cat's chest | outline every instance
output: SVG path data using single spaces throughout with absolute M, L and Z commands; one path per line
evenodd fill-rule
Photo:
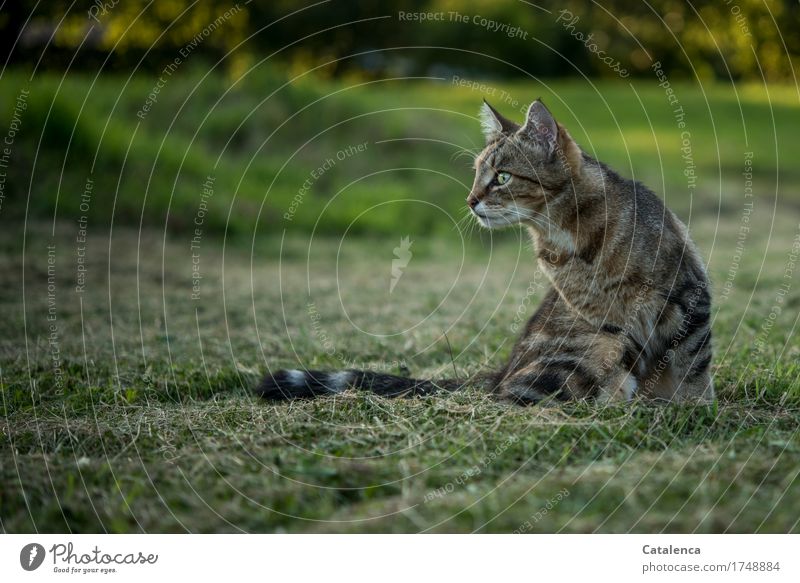
M 548 251 L 540 253 L 538 264 L 539 268 L 551 282 L 568 304 L 575 306 L 581 306 L 594 312 L 594 305 L 600 306 L 604 303 L 600 297 L 608 282 L 606 275 L 595 267 L 578 260 L 570 254 Z

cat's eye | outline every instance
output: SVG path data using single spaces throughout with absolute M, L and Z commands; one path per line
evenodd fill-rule
M 507 172 L 499 172 L 496 177 L 496 182 L 501 185 L 503 185 L 509 182 L 511 178 L 511 174 Z

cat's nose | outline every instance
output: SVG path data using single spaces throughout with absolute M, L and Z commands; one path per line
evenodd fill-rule
M 476 205 L 480 202 L 479 201 L 477 197 L 471 194 L 470 194 L 466 200 L 467 203 L 469 207 L 474 209 Z

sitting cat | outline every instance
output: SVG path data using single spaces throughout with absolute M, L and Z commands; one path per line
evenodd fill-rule
M 412 379 L 367 371 L 350 370 L 335 372 L 288 370 L 269 373 L 257 390 L 262 397 L 273 400 L 335 394 L 350 388 L 370 390 L 384 396 L 423 395 L 439 390 L 456 390 L 465 384 L 478 384 L 502 398 L 522 404 L 551 400 L 594 398 L 600 401 L 628 400 L 635 396 L 674 401 L 711 402 L 715 396 L 709 368 L 712 358 L 709 283 L 703 263 L 685 227 L 650 189 L 623 177 L 582 151 L 539 99 L 532 103 L 521 126 L 505 118 L 487 103 L 482 105 L 481 118 L 487 145 L 475 160 L 475 181 L 466 202 L 481 225 L 489 229 L 521 224 L 529 230 L 537 251 L 539 267 L 553 284 L 517 341 L 508 362 L 501 369 L 468 381 Z

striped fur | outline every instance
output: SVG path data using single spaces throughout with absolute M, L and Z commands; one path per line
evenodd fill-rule
M 648 187 L 623 177 L 582 151 L 539 100 L 531 105 L 524 125 L 515 125 L 485 104 L 482 113 L 487 146 L 476 160 L 476 179 L 467 202 L 483 226 L 490 228 L 518 223 L 527 227 L 535 245 L 539 267 L 552 283 L 551 289 L 516 344 L 511 357 L 494 384 L 495 393 L 519 402 L 536 402 L 545 398 L 568 399 L 592 397 L 602 400 L 626 400 L 636 395 L 673 401 L 711 401 L 714 395 L 710 369 L 712 354 L 710 320 L 711 300 L 705 267 L 687 229 Z M 496 178 L 501 172 L 512 176 L 500 186 Z M 500 118 L 494 124 L 485 120 L 490 114 Z
M 552 286 L 517 341 L 508 362 L 493 373 L 467 382 L 418 380 L 365 371 L 279 371 L 266 377 L 257 391 L 262 397 L 273 400 L 334 395 L 351 388 L 370 391 L 387 397 L 428 395 L 438 390 L 454 391 L 466 384 L 483 386 L 500 398 L 521 404 L 591 398 L 602 402 L 629 400 L 635 396 L 682 402 L 708 402 L 715 398 L 710 370 L 712 356 L 709 283 L 702 260 L 685 227 L 651 190 L 639 183 L 624 178 L 581 150 L 540 101 L 531 104 L 524 125 L 516 125 L 485 103 L 480 116 L 488 144 L 475 160 L 476 178 L 467 202 L 479 222 L 488 229 L 520 224 L 528 228 L 537 252 L 538 265 Z

